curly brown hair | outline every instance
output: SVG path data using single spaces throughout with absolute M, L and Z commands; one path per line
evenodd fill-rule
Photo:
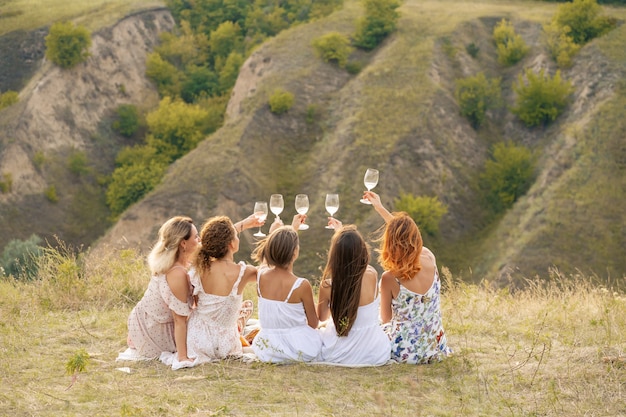
M 233 223 L 227 216 L 217 216 L 211 218 L 204 223 L 200 233 L 201 243 L 194 261 L 194 266 L 200 275 L 209 271 L 213 261 L 223 258 L 228 252 L 228 247 L 235 237 L 236 233 Z

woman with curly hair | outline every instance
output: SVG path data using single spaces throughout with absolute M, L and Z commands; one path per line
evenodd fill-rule
M 365 191 L 364 196 L 386 222 L 379 251 L 379 263 L 385 271 L 381 278 L 380 290 L 381 302 L 380 316 L 391 342 L 391 359 L 401 362 L 418 364 L 439 361 L 451 353 L 442 322 L 440 291 L 441 284 L 434 254 L 428 249 L 424 247 L 419 228 L 411 217 L 405 212 L 391 213 L 383 207 L 379 196 L 375 192 Z

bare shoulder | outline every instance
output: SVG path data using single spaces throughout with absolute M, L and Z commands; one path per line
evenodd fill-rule
M 378 273 L 374 268 L 369 265 L 368 266 L 363 276 L 363 279 L 364 283 L 372 283 L 376 284 L 378 279 Z
M 184 281 L 186 282 L 188 275 L 188 271 L 181 267 L 175 267 L 171 269 L 166 273 L 166 278 L 168 282 L 173 282 Z
M 434 263 L 436 263 L 436 260 L 435 256 L 431 250 L 426 247 L 423 247 L 421 256 L 423 256 L 429 259 Z

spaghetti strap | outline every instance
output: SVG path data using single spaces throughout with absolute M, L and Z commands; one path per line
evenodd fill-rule
M 259 297 L 262 297 L 260 290 L 260 277 L 262 273 L 269 269 L 267 266 L 259 266 L 257 270 L 257 293 Z
M 241 261 L 239 263 L 240 269 L 239 274 L 237 279 L 233 285 L 230 295 L 236 295 L 238 291 L 238 287 L 244 274 L 246 267 L 246 266 L 245 262 Z
M 288 302 L 289 298 L 290 298 L 294 290 L 298 288 L 301 284 L 304 279 L 305 278 L 297 278 L 293 285 L 292 285 L 291 289 L 284 302 Z

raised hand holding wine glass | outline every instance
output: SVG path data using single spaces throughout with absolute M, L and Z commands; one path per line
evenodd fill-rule
M 338 194 L 327 194 L 326 197 L 325 203 L 325 207 L 331 218 L 332 218 L 339 208 L 339 198 Z M 334 229 L 334 227 L 327 224 L 326 228 L 329 229 Z
M 283 196 L 280 194 L 272 194 L 270 198 L 270 202 L 269 206 L 271 211 L 276 217 L 276 219 L 280 220 L 279 214 L 283 211 L 284 207 L 284 203 Z
M 263 202 L 259 201 L 255 203 L 254 208 L 254 214 L 257 218 L 258 220 L 262 222 L 266 220 L 268 213 L 268 207 L 267 202 Z M 261 227 L 259 227 L 259 231 L 257 233 L 253 234 L 253 236 L 260 237 L 265 237 L 266 235 L 261 231 Z
M 368 192 L 372 189 L 377 185 L 379 178 L 379 171 L 376 169 L 368 168 L 364 176 L 364 184 Z M 366 199 L 360 199 L 361 203 L 366 204 L 372 204 Z
M 309 200 L 307 194 L 298 194 L 295 198 L 295 206 L 297 213 L 303 215 L 307 213 L 309 208 Z M 299 225 L 299 230 L 305 230 L 309 229 L 309 225 L 303 223 Z

